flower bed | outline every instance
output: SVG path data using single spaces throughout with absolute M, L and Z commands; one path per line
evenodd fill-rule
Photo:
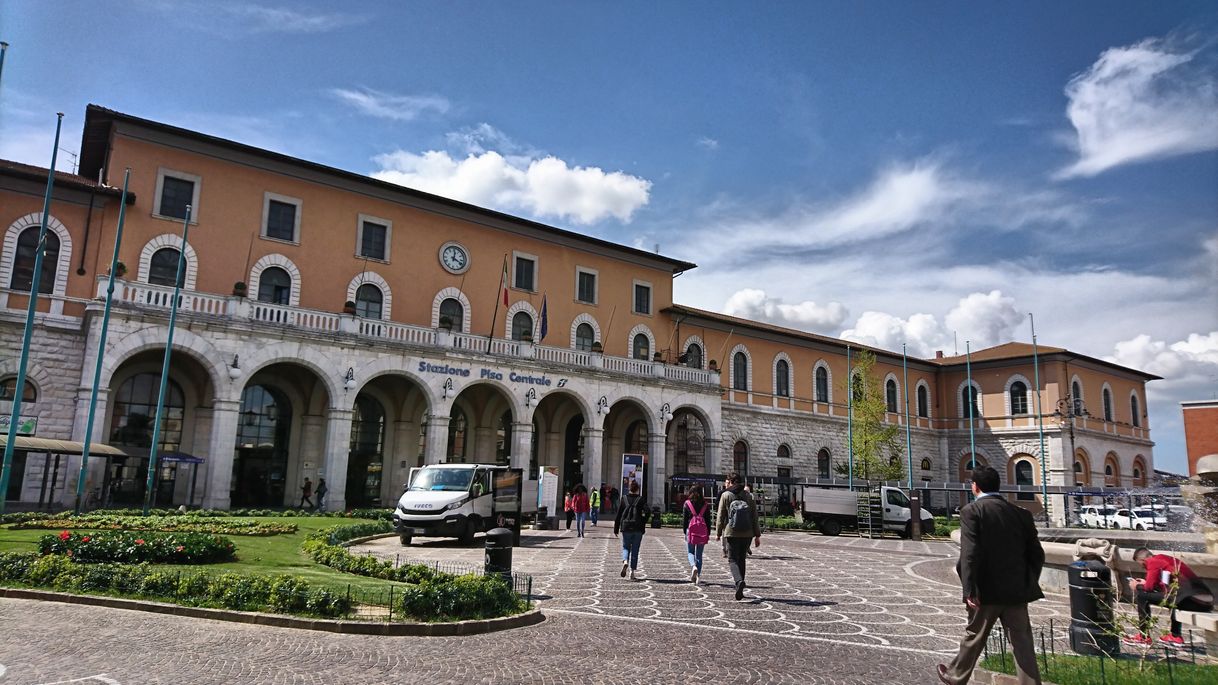
M 186 574 L 151 568 L 144 564 L 75 564 L 68 557 L 56 555 L 40 556 L 30 553 L 0 553 L 0 583 L 76 593 L 114 595 L 172 601 L 179 604 L 249 611 L 263 611 L 324 617 L 340 617 L 351 612 L 350 597 L 324 588 L 315 588 L 303 579 L 287 575 L 271 576 L 202 572 Z
M 126 516 L 91 513 L 82 515 L 25 521 L 10 525 L 13 530 L 30 529 L 63 529 L 72 528 L 94 530 L 135 530 L 186 533 L 206 533 L 228 535 L 252 535 L 261 536 L 293 533 L 297 531 L 296 524 L 291 523 L 205 518 L 189 516 Z
M 90 563 L 108 562 L 186 564 L 213 563 L 235 560 L 235 546 L 229 539 L 218 536 L 200 533 L 168 533 L 125 531 L 104 531 L 89 533 L 73 533 L 65 530 L 60 533 L 43 536 L 38 543 L 41 555 L 61 555 L 74 561 Z
M 280 517 L 284 518 L 307 517 L 321 517 L 378 520 L 390 521 L 392 517 L 392 509 L 388 507 L 375 509 L 356 509 L 339 512 L 321 512 L 298 510 L 241 509 L 225 510 L 212 510 L 208 509 L 181 511 L 174 509 L 154 509 L 149 511 L 149 516 L 158 517 L 169 517 L 186 519 L 201 518 Z M 56 513 L 40 512 L 22 512 L 0 515 L 0 525 L 9 524 L 16 524 L 39 521 L 97 516 L 144 517 L 141 509 L 112 509 L 94 511 L 75 516 L 70 510 Z

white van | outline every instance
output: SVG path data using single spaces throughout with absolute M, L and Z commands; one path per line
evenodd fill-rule
M 840 534 L 843 529 L 858 529 L 858 502 L 859 492 L 841 488 L 829 488 L 813 486 L 803 486 L 803 515 L 806 520 L 814 521 L 822 534 L 833 536 Z M 903 537 L 910 537 L 912 516 L 910 499 L 903 491 L 896 487 L 882 486 L 881 493 L 883 508 L 883 526 L 885 530 L 896 532 Z M 934 517 L 928 510 L 921 509 L 921 529 L 924 534 L 934 534 Z
M 393 514 L 393 525 L 402 545 L 410 545 L 414 537 L 439 537 L 458 538 L 465 544 L 472 543 L 476 534 L 504 524 L 495 512 L 495 498 L 513 500 L 519 496 L 521 514 L 531 514 L 537 511 L 537 482 L 524 478 L 499 480 L 511 470 L 504 466 L 485 464 L 433 464 L 411 470 L 410 481 Z

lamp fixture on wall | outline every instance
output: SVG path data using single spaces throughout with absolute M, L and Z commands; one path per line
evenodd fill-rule
M 242 374 L 239 364 L 239 355 L 235 354 L 231 363 L 228 368 L 228 373 L 230 380 L 234 381 L 238 379 Z
M 671 421 L 674 415 L 672 414 L 670 403 L 665 402 L 662 406 L 659 412 L 659 418 L 663 421 Z
M 450 397 L 453 393 L 454 387 L 453 380 L 448 377 L 442 385 L 442 398 L 446 399 Z
M 602 415 L 607 415 L 610 413 L 610 409 L 608 401 L 606 396 L 602 396 L 597 403 L 597 412 Z
M 535 388 L 529 388 L 525 395 L 525 406 L 530 408 L 536 405 L 537 401 L 537 394 Z
M 354 374 L 353 367 L 348 367 L 343 378 L 344 382 L 344 390 L 349 391 L 355 389 L 357 385 Z

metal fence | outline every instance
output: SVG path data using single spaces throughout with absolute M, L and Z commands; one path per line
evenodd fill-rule
M 431 569 L 436 572 L 454 575 L 471 575 L 480 576 L 487 575 L 484 565 L 461 562 L 425 560 L 412 560 L 403 558 L 399 553 L 394 559 L 394 568 L 410 565 L 420 565 Z M 531 603 L 533 599 L 533 580 L 531 575 L 513 572 L 509 574 L 500 573 L 494 574 L 508 581 L 517 595 Z

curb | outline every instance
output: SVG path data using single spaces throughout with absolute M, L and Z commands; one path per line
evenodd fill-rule
M 149 601 L 24 589 L 0 588 L 0 597 L 58 602 L 142 611 L 177 616 L 277 627 L 359 635 L 430 637 L 475 635 L 535 625 L 546 619 L 537 607 L 515 616 L 483 620 L 472 620 L 448 623 L 399 623 L 352 621 L 301 618 L 281 615 L 186 606 Z
M 972 682 L 982 685 L 1016 685 L 1020 682 L 1017 676 L 998 673 L 979 668 L 976 668 L 973 673 Z M 1043 681 L 1043 685 L 1055 685 L 1048 681 Z

